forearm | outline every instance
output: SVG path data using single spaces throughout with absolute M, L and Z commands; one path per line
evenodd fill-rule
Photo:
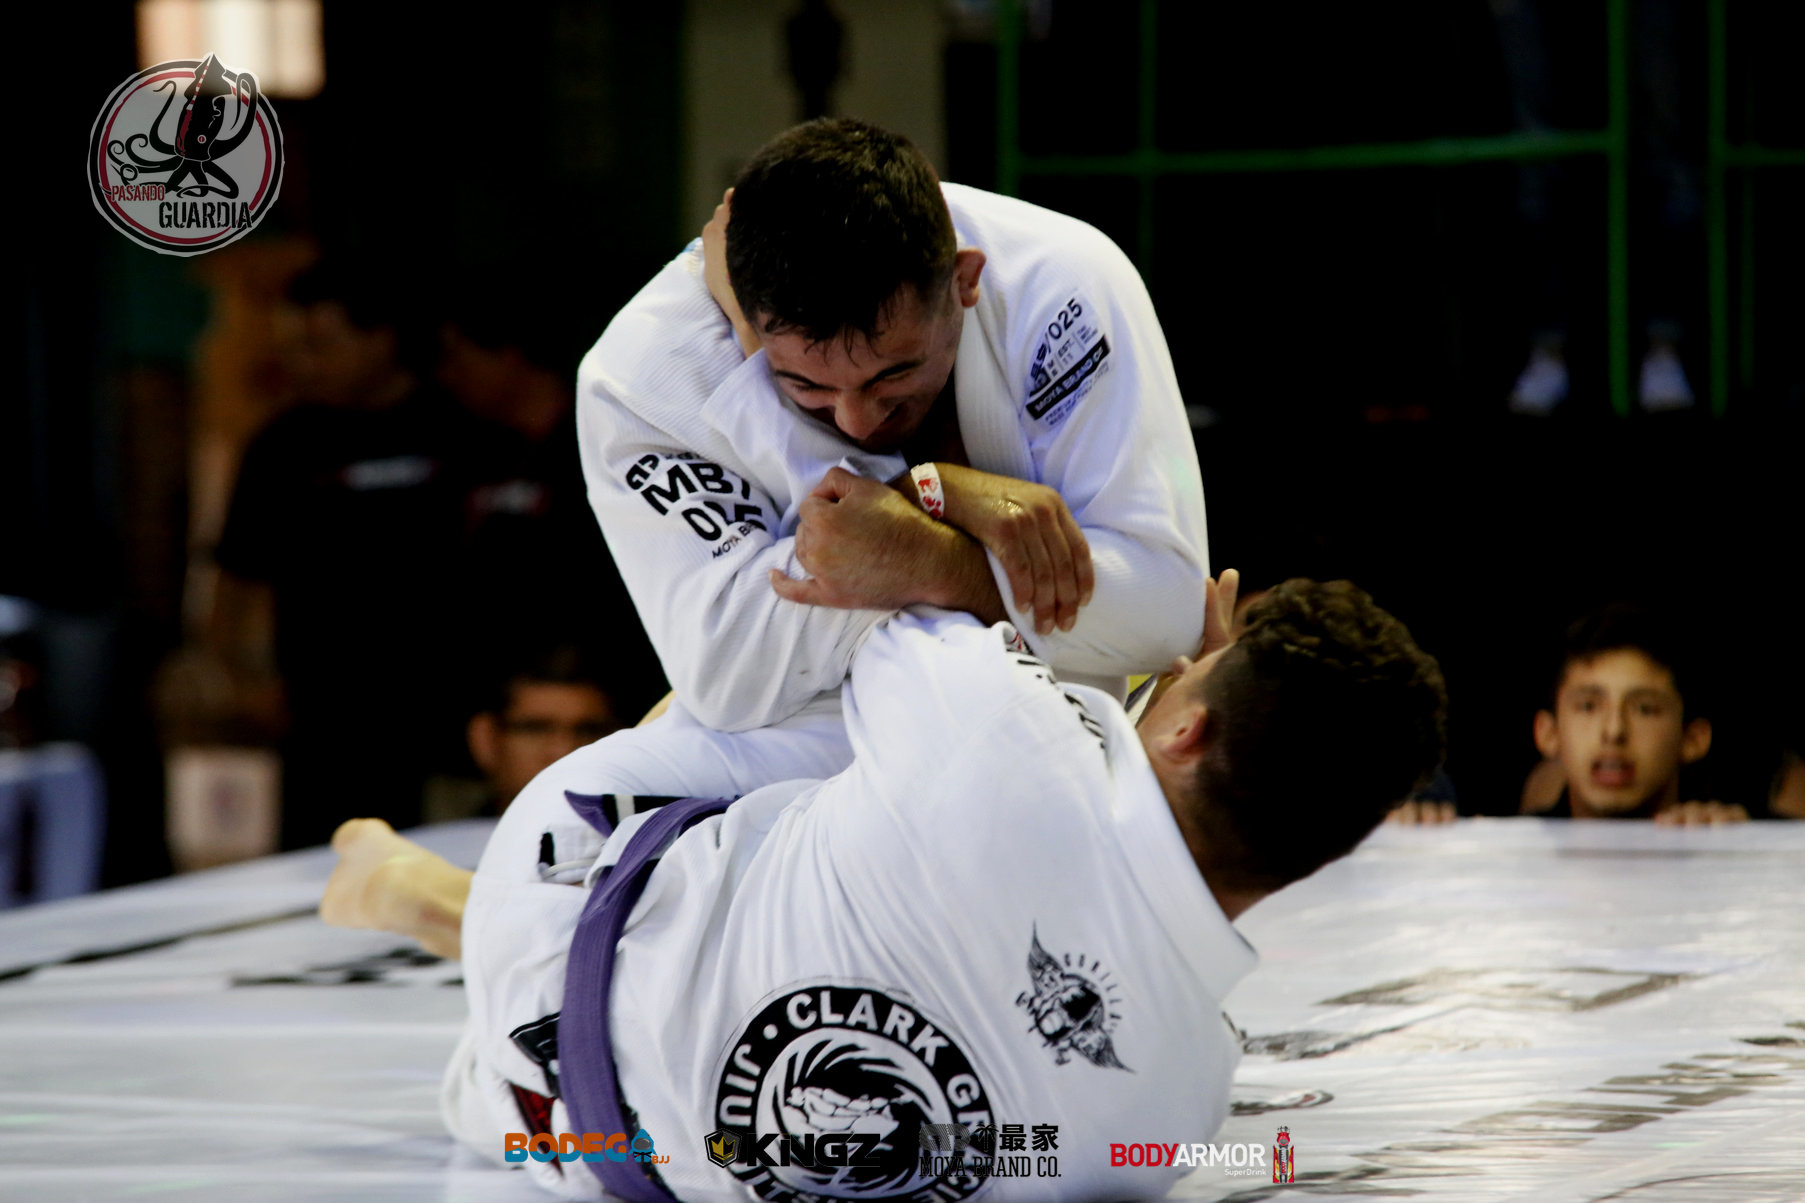
M 988 626 L 1006 620 L 1008 614 L 984 548 L 966 533 L 946 524 L 936 524 L 932 569 L 927 578 L 930 583 L 921 601 L 945 609 L 967 612 Z

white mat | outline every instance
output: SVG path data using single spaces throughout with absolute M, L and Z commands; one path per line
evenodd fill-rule
M 1476 820 L 1446 830 L 1382 831 L 1353 858 L 1253 909 L 1241 923 L 1264 960 L 1228 1003 L 1253 1046 L 1235 1087 L 1239 1115 L 1209 1141 L 1270 1143 L 1282 1123 L 1295 1141 L 1298 1183 L 1284 1187 L 1208 1165 L 1182 1183 L 1178 1196 L 1199 1199 L 1303 1198 L 1652 1203 L 1772 1203 L 1805 1198 L 1805 823 L 1679 832 L 1634 825 Z M 455 1148 L 436 1122 L 435 1088 L 464 1011 L 456 966 L 408 954 L 395 937 L 327 929 L 308 914 L 332 861 L 323 849 L 0 916 L 0 984 L 0 1201 L 76 1203 L 148 1197 L 221 1203 L 323 1201 L 541 1203 L 527 1182 Z M 487 827 L 473 822 L 430 829 L 424 840 L 459 863 L 474 863 Z

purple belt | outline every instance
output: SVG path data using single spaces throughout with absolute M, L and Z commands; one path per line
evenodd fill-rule
M 608 1019 L 612 975 L 618 942 L 629 914 L 661 856 L 674 839 L 696 823 L 729 807 L 732 799 L 686 798 L 662 806 L 633 833 L 618 863 L 607 869 L 590 894 L 569 947 L 562 1007 L 558 1021 L 558 1058 L 561 1093 L 575 1132 L 627 1133 L 630 1141 L 637 1127 L 626 1122 L 626 1107 L 619 1086 Z M 645 1163 L 585 1160 L 609 1193 L 634 1203 L 674 1203 L 675 1198 Z M 596 804 L 602 800 L 567 794 L 578 813 L 606 835 L 613 829 Z

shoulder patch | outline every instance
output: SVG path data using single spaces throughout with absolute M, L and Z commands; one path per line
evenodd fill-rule
M 1030 417 L 1053 426 L 1060 425 L 1107 367 L 1110 346 L 1095 318 L 1096 311 L 1086 299 L 1073 294 L 1051 318 L 1040 333 L 1026 381 L 1026 408 Z
M 633 462 L 624 474 L 624 483 L 661 516 L 675 513 L 692 534 L 715 547 L 714 555 L 719 557 L 755 530 L 769 532 L 776 522 L 765 511 L 761 497 L 755 496 L 748 482 L 735 473 L 691 453 L 664 455 L 646 452 Z

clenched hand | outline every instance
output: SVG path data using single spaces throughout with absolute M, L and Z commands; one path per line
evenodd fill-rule
M 1071 631 L 1080 607 L 1090 602 L 1096 582 L 1088 543 L 1066 503 L 1055 489 L 958 465 L 937 463 L 946 499 L 946 521 L 971 535 L 1000 562 L 1008 578 L 1016 609 L 1033 612 L 1037 633 L 1044 635 L 1056 628 Z
M 800 581 L 772 569 L 770 580 L 778 595 L 799 603 L 846 609 L 896 609 L 921 602 L 972 610 L 973 581 L 948 578 L 988 573 L 974 547 L 968 557 L 959 557 L 956 544 L 970 542 L 957 531 L 928 517 L 892 488 L 835 467 L 801 504 L 796 539 L 797 558 L 810 577 Z M 987 622 L 996 618 L 979 613 Z

